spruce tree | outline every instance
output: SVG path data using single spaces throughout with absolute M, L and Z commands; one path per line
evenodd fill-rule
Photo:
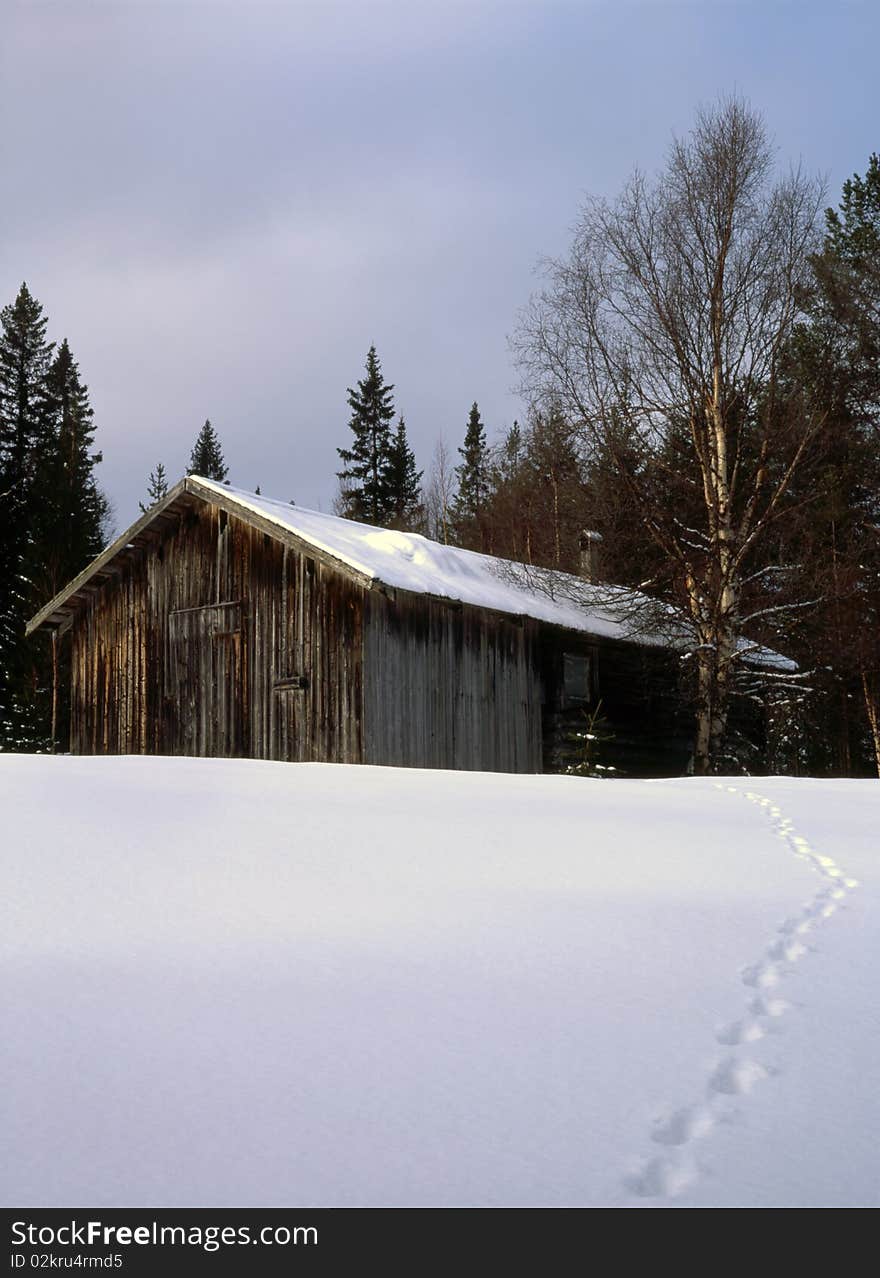
M 80 379 L 79 368 L 64 338 L 47 373 L 46 384 L 48 422 L 43 469 L 53 476 L 51 483 L 44 487 L 44 506 L 51 506 L 55 526 L 53 540 L 63 541 L 63 551 L 56 551 L 59 562 L 57 578 L 44 586 L 54 594 L 101 550 L 109 510 L 107 501 L 97 486 L 94 469 L 102 460 L 102 453 L 93 451 L 95 428 L 87 386 Z
M 501 440 L 491 451 L 488 472 L 488 492 L 486 516 L 493 554 L 517 561 L 529 561 L 529 543 L 530 485 L 527 478 L 528 470 L 523 431 L 515 420 Z
M 33 461 L 28 540 L 22 558 L 21 576 L 27 616 L 35 614 L 101 551 L 109 509 L 108 502 L 97 486 L 94 470 L 102 455 L 92 451 L 95 427 L 87 388 L 80 380 L 78 367 L 65 338 L 46 372 L 43 391 L 43 432 Z M 66 665 L 68 653 L 61 654 L 51 634 L 42 631 L 20 644 L 22 678 L 12 698 L 21 747 L 45 749 L 66 738 L 68 719 Z
M 839 210 L 827 209 L 826 214 L 826 234 L 825 249 L 841 263 L 867 274 L 876 284 L 880 270 L 880 154 L 874 153 L 869 158 L 867 170 L 864 178 L 857 174 L 844 182 Z M 872 307 L 876 318 L 876 295 Z
M 15 748 L 21 743 L 14 702 L 26 679 L 26 653 L 24 647 L 24 626 L 27 619 L 29 599 L 26 584 L 22 579 L 23 561 L 29 546 L 33 516 L 35 467 L 48 431 L 45 381 L 54 345 L 46 340 L 47 321 L 39 304 L 23 282 L 14 303 L 0 310 L 0 737 L 7 748 Z
M 188 468 L 188 473 L 196 475 L 222 483 L 227 480 L 228 469 L 225 464 L 219 439 L 209 419 L 206 419 L 193 447 Z
M 870 156 L 865 176 L 855 175 L 844 183 L 839 209 L 827 211 L 823 251 L 813 261 L 816 285 L 810 308 L 810 324 L 799 327 L 788 356 L 793 393 L 820 407 L 826 421 L 818 464 L 797 493 L 805 516 L 780 528 L 779 562 L 789 566 L 785 576 L 794 599 L 818 601 L 815 608 L 799 608 L 786 641 L 802 668 L 812 670 L 813 697 L 804 706 L 803 754 L 800 764 L 814 773 L 828 771 L 841 775 L 880 774 L 880 528 L 880 155 Z
M 421 486 L 422 472 L 417 470 L 415 456 L 408 443 L 404 418 L 401 414 L 395 434 L 391 438 L 387 473 L 390 501 L 394 509 L 389 525 L 401 530 L 419 531 L 424 520 Z
M 371 344 L 366 361 L 366 374 L 355 389 L 348 388 L 348 403 L 351 409 L 349 424 L 353 437 L 351 449 L 336 449 L 346 468 L 336 474 L 340 481 L 340 506 L 345 517 L 383 526 L 395 516 L 395 500 L 391 490 L 389 471 L 391 464 L 392 444 L 389 425 L 394 416 L 393 385 L 385 384 L 375 346 Z
M 489 483 L 489 453 L 484 426 L 481 419 L 478 404 L 474 402 L 470 411 L 463 445 L 458 451 L 463 460 L 455 471 L 458 483 L 458 492 L 453 506 L 452 519 L 454 533 L 458 544 L 471 549 L 487 550 L 484 515 Z
M 139 503 L 140 510 L 145 513 L 154 505 L 163 499 L 167 494 L 168 490 L 167 475 L 163 464 L 159 462 L 154 471 L 150 473 L 147 490 L 148 504 Z

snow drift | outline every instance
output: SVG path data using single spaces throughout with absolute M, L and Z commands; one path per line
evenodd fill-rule
M 18 1206 L 331 1205 L 361 1204 L 878 1205 L 880 1015 L 877 1009 L 879 784 L 768 780 L 626 782 L 211 760 L 2 757 L 0 763 L 4 813 L 2 1056 L 7 1135 L 2 1197 Z

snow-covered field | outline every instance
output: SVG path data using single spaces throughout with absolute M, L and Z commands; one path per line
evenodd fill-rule
M 626 782 L 229 761 L 0 757 L 4 876 L 2 937 L 3 1202 L 20 1206 L 381 1204 L 880 1205 L 880 783 L 778 780 Z

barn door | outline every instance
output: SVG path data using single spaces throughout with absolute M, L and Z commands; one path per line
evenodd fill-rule
M 173 753 L 188 756 L 236 757 L 248 754 L 247 723 L 247 666 L 242 604 L 239 600 L 225 603 L 175 611 L 169 616 L 169 633 L 171 688 L 174 710 Z

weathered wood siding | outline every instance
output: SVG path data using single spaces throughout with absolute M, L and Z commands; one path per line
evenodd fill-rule
M 212 506 L 200 504 L 188 510 L 148 548 L 120 559 L 118 576 L 95 591 L 72 623 L 72 750 L 77 753 L 152 753 L 242 756 L 275 759 L 359 762 L 363 756 L 362 640 L 363 588 L 311 557 L 286 546 Z
M 169 615 L 168 686 L 171 699 L 178 712 L 171 717 L 172 733 L 171 748 L 173 753 L 194 756 L 215 755 L 225 757 L 242 757 L 249 737 L 246 715 L 248 700 L 247 632 L 241 600 L 175 610 Z
M 542 762 L 540 681 L 535 661 L 537 624 L 425 597 L 399 593 L 391 599 L 372 591 L 367 600 L 364 639 L 364 762 L 402 766 L 540 772 Z

